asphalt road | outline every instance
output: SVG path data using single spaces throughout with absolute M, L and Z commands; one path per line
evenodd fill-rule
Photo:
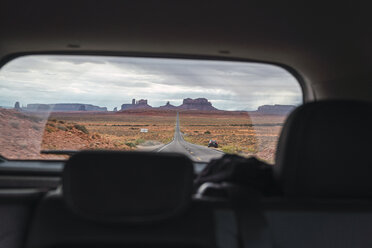
M 212 159 L 221 157 L 224 153 L 218 150 L 190 143 L 185 141 L 180 130 L 180 126 L 179 115 L 177 112 L 175 131 L 173 141 L 156 150 L 159 152 L 175 152 L 182 153 L 190 157 L 193 161 L 200 162 L 208 162 Z

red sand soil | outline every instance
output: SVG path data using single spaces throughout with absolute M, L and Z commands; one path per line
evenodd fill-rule
M 54 113 L 50 116 L 39 117 L 34 115 L 14 110 L 0 108 L 0 152 L 2 156 L 11 159 L 66 159 L 67 156 L 39 154 L 41 150 L 70 150 L 93 149 L 127 150 L 136 149 L 128 144 L 137 140 L 148 141 L 150 132 L 143 137 L 139 133 L 138 124 L 147 124 L 154 133 L 150 140 L 165 142 L 159 139 L 173 136 L 176 110 L 130 110 L 115 112 L 63 112 Z M 226 150 L 240 150 L 245 154 L 257 156 L 273 163 L 278 136 L 286 116 L 265 115 L 255 112 L 229 111 L 179 111 L 181 122 L 181 130 L 186 133 L 188 141 L 202 145 L 210 139 L 217 138 L 222 148 Z M 273 126 L 246 126 L 252 124 L 276 124 Z M 86 128 L 88 132 L 84 132 L 79 126 Z M 205 133 L 210 130 L 210 134 Z M 121 133 L 116 132 L 120 129 Z M 126 124 L 121 126 L 117 124 Z
M 84 132 L 75 128 L 73 124 L 69 123 L 62 123 L 50 121 L 46 122 L 45 118 L 41 118 L 34 115 L 24 113 L 13 110 L 0 108 L 0 151 L 2 156 L 9 159 L 65 159 L 67 156 L 39 154 L 41 150 L 69 150 L 92 149 L 114 149 L 129 150 L 130 148 L 124 144 L 117 145 L 104 138 L 97 134 L 84 133 Z

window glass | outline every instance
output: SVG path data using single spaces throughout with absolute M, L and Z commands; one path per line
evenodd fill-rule
M 0 154 L 7 159 L 67 159 L 69 152 L 85 149 L 140 150 L 159 152 L 177 152 L 185 154 L 195 161 L 205 162 L 221 156 L 225 153 L 233 153 L 245 156 L 254 155 L 268 162 L 273 162 L 279 134 L 287 115 L 297 106 L 302 103 L 302 93 L 299 84 L 292 75 L 282 68 L 273 65 L 254 63 L 201 60 L 94 56 L 34 55 L 17 58 L 5 65 L 0 72 Z

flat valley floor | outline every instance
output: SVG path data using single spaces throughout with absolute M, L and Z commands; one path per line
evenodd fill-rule
M 149 151 L 157 149 L 173 140 L 177 111 L 150 111 L 98 112 L 58 112 L 45 115 L 18 112 L 14 110 L 0 109 L 1 134 L 0 138 L 1 150 L 4 157 L 15 159 L 66 159 L 66 156 L 40 154 L 40 150 L 70 150 L 93 149 L 128 150 L 140 149 Z M 197 111 L 179 111 L 180 131 L 185 141 L 206 147 L 211 139 L 216 140 L 219 144 L 218 150 L 227 153 L 232 153 L 247 156 L 253 155 L 273 164 L 278 138 L 287 115 L 267 115 L 254 112 L 224 111 L 207 112 Z

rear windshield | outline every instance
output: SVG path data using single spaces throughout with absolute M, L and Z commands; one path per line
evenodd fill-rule
M 0 153 L 4 158 L 29 160 L 40 159 L 66 159 L 74 152 L 81 150 L 101 149 L 116 150 L 139 150 L 157 152 L 175 152 L 185 154 L 197 162 L 207 162 L 226 153 L 231 153 L 243 156 L 256 156 L 273 164 L 278 139 L 283 123 L 290 112 L 302 102 L 302 92 L 299 84 L 291 74 L 277 66 L 257 63 L 178 59 L 91 56 L 34 55 L 20 57 L 6 64 L 0 71 Z

